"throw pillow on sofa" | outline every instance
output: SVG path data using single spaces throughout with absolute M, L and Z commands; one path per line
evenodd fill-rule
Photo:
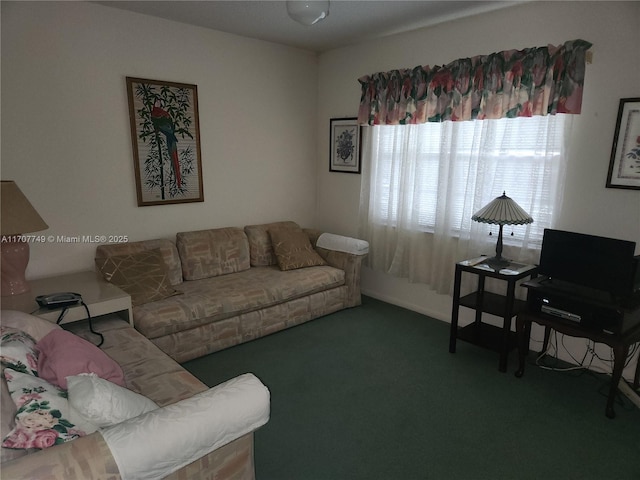
M 170 282 L 168 269 L 164 260 L 160 249 L 153 249 L 132 254 L 112 256 L 104 258 L 95 258 L 96 266 L 106 280 L 119 287 L 131 296 L 132 305 L 135 306 L 163 299 L 181 293 L 173 288 Z
M 278 264 L 277 258 L 274 252 L 270 236 L 268 231 L 278 228 L 301 228 L 298 224 L 292 221 L 282 221 L 256 225 L 250 225 L 243 227 L 249 243 L 250 255 L 250 262 L 251 266 L 269 266 Z
M 33 375 L 38 375 L 37 370 L 37 352 L 35 339 L 23 331 L 15 328 L 4 326 L 0 326 L 0 360 L 3 367 L 8 367 L 16 371 L 27 373 Z
M 37 342 L 52 330 L 63 328 L 52 322 L 28 313 L 14 310 L 1 310 L 1 322 L 3 327 L 12 327 L 22 331 L 28 334 Z
M 327 264 L 313 248 L 306 233 L 301 228 L 275 228 L 268 231 L 270 235 L 274 251 L 277 258 L 280 269 L 284 271 L 313 266 L 319 266 Z
M 63 443 L 96 431 L 97 427 L 85 421 L 73 412 L 67 400 L 67 392 L 49 383 L 44 379 L 6 368 L 4 374 L 11 397 L 17 408 L 14 427 L 7 437 L 3 439 L 2 446 L 6 448 L 20 449 L 35 448 L 40 449 Z
M 159 408 L 151 399 L 115 384 L 94 374 L 82 374 L 67 377 L 68 395 L 71 406 L 86 420 L 99 427 L 107 427 Z
M 65 330 L 53 330 L 35 345 L 38 352 L 38 375 L 49 382 L 62 388 L 67 389 L 66 377 L 83 373 L 94 373 L 101 377 L 125 387 L 124 374 L 121 367 L 108 355 L 90 342 Z
M 40 318 L 23 312 L 10 310 L 1 310 L 1 316 L 2 330 L 4 334 L 0 335 L 0 358 L 3 367 L 33 375 L 37 375 L 37 352 L 34 344 L 47 333 L 52 330 L 62 328 L 57 325 Z M 0 400 L 1 411 L 0 416 L 0 441 L 8 436 L 16 426 L 15 419 L 17 408 L 9 393 L 6 381 L 0 381 L 2 394 Z M 0 464 L 27 454 L 27 449 L 13 449 L 1 448 L 0 453 Z M 13 330 L 8 329 L 13 326 Z
M 17 408 L 9 393 L 6 381 L 2 380 L 0 383 L 0 442 L 8 436 L 15 427 L 15 416 L 17 412 Z M 27 450 L 10 449 L 6 448 L 0 448 L 0 465 L 8 461 L 18 458 L 27 454 Z

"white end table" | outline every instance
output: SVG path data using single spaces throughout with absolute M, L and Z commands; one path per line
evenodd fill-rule
M 61 310 L 52 310 L 40 308 L 35 300 L 35 296 L 61 292 L 73 292 L 81 295 L 90 312 L 92 317 L 96 317 L 109 314 L 117 314 L 133 326 L 133 319 L 131 299 L 129 295 L 115 285 L 107 282 L 94 271 L 87 271 L 34 280 L 29 282 L 31 290 L 20 295 L 0 297 L 0 308 L 8 310 L 17 310 L 32 314 L 55 323 L 60 315 Z M 73 305 L 62 319 L 61 324 L 85 320 L 88 319 L 83 305 Z

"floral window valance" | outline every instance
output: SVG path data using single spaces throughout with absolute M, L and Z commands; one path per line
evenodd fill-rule
M 573 40 L 559 46 L 535 47 L 522 50 L 511 50 L 470 58 L 458 59 L 444 66 L 418 66 L 412 69 L 402 69 L 378 73 L 360 78 L 362 93 L 358 117 L 358 123 L 373 125 L 413 124 L 417 123 L 545 115 L 560 113 L 580 113 L 585 72 L 586 52 L 592 44 L 583 40 Z

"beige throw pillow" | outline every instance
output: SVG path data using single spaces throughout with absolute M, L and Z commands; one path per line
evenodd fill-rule
M 168 271 L 160 249 L 153 249 L 133 254 L 122 255 L 96 259 L 96 265 L 106 280 L 116 285 L 131 296 L 132 305 L 136 306 L 155 301 L 180 293 L 173 288 L 169 280 Z
M 274 252 L 277 258 L 280 269 L 284 271 L 313 266 L 327 265 L 326 263 L 313 248 L 306 233 L 301 228 L 276 228 L 269 230 Z

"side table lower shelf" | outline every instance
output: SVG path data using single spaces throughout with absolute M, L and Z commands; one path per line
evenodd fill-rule
M 472 323 L 464 327 L 459 328 L 457 332 L 457 338 L 464 341 L 501 353 L 504 346 L 504 333 L 502 328 L 485 323 Z M 508 351 L 514 350 L 517 346 L 517 333 L 514 331 L 509 331 Z
M 489 292 L 482 292 L 482 311 L 501 318 L 505 314 L 505 310 L 507 306 L 507 298 L 502 295 Z M 460 299 L 459 304 L 462 306 L 473 309 L 477 308 L 478 302 L 478 298 L 479 292 L 474 292 L 461 298 Z M 512 315 L 515 316 L 526 308 L 526 302 L 518 299 L 513 299 Z

